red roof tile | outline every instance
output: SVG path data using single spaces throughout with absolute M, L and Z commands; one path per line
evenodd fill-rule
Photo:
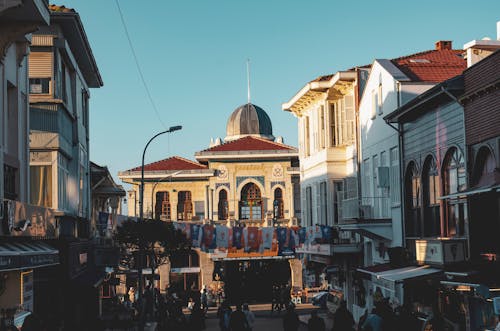
M 75 10 L 71 8 L 68 8 L 63 5 L 59 6 L 59 5 L 50 4 L 49 6 L 49 10 L 54 12 L 75 13 Z
M 295 150 L 294 147 L 279 143 L 270 141 L 265 139 L 251 136 L 247 136 L 242 138 L 219 145 L 202 151 L 202 152 L 237 151 L 260 151 L 283 150 Z
M 444 49 L 440 50 L 432 50 L 418 53 L 398 58 L 391 60 L 399 69 L 413 81 L 430 82 L 440 82 L 461 74 L 467 67 L 465 59 L 461 56 L 462 52 L 461 50 L 455 50 Z
M 151 163 L 144 166 L 144 171 L 152 171 L 185 170 L 192 170 L 207 169 L 207 167 L 197 162 L 193 161 L 178 156 L 174 156 L 169 158 Z M 141 171 L 141 166 L 128 170 L 131 171 Z

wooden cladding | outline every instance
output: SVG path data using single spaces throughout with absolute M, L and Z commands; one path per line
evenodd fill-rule
M 29 63 L 29 78 L 52 78 L 53 74 L 53 52 L 36 52 L 34 51 L 30 53 L 28 61 Z
M 34 46 L 53 46 L 54 36 L 52 35 L 33 35 L 31 45 Z

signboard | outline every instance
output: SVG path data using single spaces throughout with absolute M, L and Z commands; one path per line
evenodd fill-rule
M 313 254 L 331 256 L 332 254 L 332 245 L 328 244 L 304 244 L 303 246 L 296 248 L 296 253 Z
M 34 253 L 29 255 L 22 255 L 0 256 L 0 270 L 11 270 L 29 268 L 59 264 L 59 254 L 44 254 L 42 253 L 38 254 Z
M 2 206 L 3 212 L 3 216 L 0 220 L 2 223 L 0 229 L 0 234 L 4 235 L 21 236 L 27 236 L 51 238 L 56 238 L 56 223 L 54 211 L 53 209 L 31 205 L 11 200 L 4 200 Z
M 448 239 L 446 240 L 416 240 L 415 244 L 416 246 L 416 260 L 420 263 L 436 264 L 440 265 L 464 261 L 465 257 L 465 248 L 463 240 L 458 240 Z
M 201 269 L 199 268 L 201 267 L 184 267 L 180 268 L 171 268 L 170 272 L 173 273 L 199 273 Z
M 21 304 L 24 310 L 29 311 L 33 311 L 34 292 L 33 289 L 33 270 L 30 270 L 26 272 L 21 272 Z

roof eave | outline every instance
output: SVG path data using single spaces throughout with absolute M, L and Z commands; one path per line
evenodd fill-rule
M 292 97 L 289 101 L 282 104 L 282 110 L 292 112 L 294 112 L 293 107 L 300 99 L 304 97 L 307 93 L 311 91 L 318 92 L 325 92 L 323 91 L 330 87 L 330 81 L 317 81 L 315 82 L 310 82 L 305 85 L 297 94 Z

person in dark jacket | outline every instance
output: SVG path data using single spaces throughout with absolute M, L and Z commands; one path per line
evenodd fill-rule
M 248 323 L 246 319 L 246 317 L 243 311 L 242 310 L 242 306 L 238 304 L 235 311 L 231 313 L 231 315 L 229 325 L 229 329 L 232 331 L 246 331 L 248 328 Z
M 339 307 L 334 314 L 333 321 L 333 331 L 349 331 L 354 330 L 354 326 L 355 322 L 352 314 L 347 308 L 346 301 L 342 300 Z
M 326 327 L 323 318 L 319 317 L 316 310 L 313 310 L 311 313 L 311 317 L 308 321 L 308 331 L 325 331 Z
M 293 304 L 291 304 L 287 306 L 287 310 L 284 316 L 283 321 L 283 327 L 284 331 L 297 331 L 299 327 L 300 323 L 298 316 L 295 310 L 295 308 Z

